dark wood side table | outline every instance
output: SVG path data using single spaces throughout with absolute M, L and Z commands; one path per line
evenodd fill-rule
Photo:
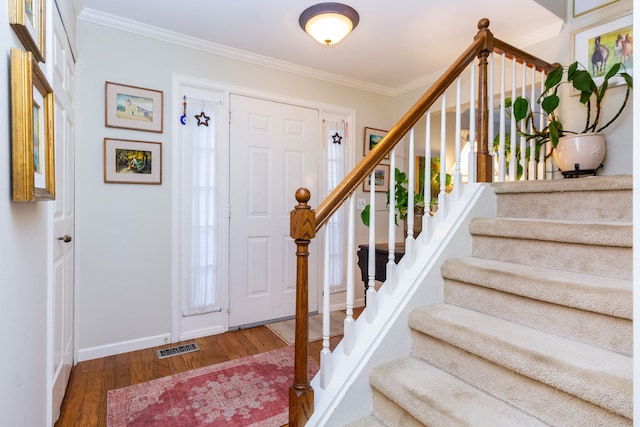
M 388 260 L 389 252 L 387 243 L 375 244 L 375 280 L 383 282 L 386 280 L 386 267 Z M 369 246 L 368 244 L 360 244 L 357 252 L 358 258 L 358 262 L 361 272 L 361 277 L 365 287 L 365 306 L 366 304 L 366 293 L 368 289 L 368 268 Z M 405 247 L 404 243 L 395 243 L 395 254 L 394 256 L 396 265 L 404 255 L 405 251 Z

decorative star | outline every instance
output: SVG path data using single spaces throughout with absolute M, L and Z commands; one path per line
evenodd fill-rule
M 334 143 L 341 144 L 342 138 L 338 133 L 337 131 L 333 136 L 332 134 L 333 142 Z
M 207 126 L 208 126 L 208 122 L 210 119 L 209 115 L 208 117 L 204 112 L 202 112 L 198 115 L 193 116 L 198 120 L 198 126 L 202 125 Z

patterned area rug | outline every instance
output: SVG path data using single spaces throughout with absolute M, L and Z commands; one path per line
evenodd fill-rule
M 294 351 L 292 346 L 198 369 L 107 392 L 107 427 L 141 426 L 217 426 L 230 425 L 235 426 L 270 427 L 288 424 L 288 390 L 293 378 Z M 309 364 L 311 378 L 318 371 L 319 367 L 311 358 Z

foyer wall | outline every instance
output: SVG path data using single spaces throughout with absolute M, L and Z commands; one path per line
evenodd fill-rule
M 79 76 L 78 87 L 78 131 L 77 210 L 78 316 L 78 343 L 80 360 L 93 357 L 161 344 L 170 331 L 171 253 L 171 216 L 172 176 L 171 142 L 172 127 L 178 122 L 171 117 L 172 105 L 172 73 L 178 73 L 225 84 L 314 102 L 352 108 L 357 111 L 357 123 L 354 132 L 357 153 L 361 153 L 363 126 L 389 128 L 392 122 L 392 97 L 339 85 L 238 60 L 108 27 L 81 19 L 78 23 Z M 160 186 L 103 184 L 103 137 L 163 142 L 163 182 Z M 109 81 L 164 91 L 164 130 L 163 134 L 108 128 L 104 126 L 104 81 Z
M 0 415 L 0 424 L 10 426 L 46 426 L 48 406 L 47 401 L 47 288 L 48 271 L 47 267 L 50 238 L 48 224 L 49 202 L 27 203 L 15 203 L 11 201 L 11 125 L 9 52 L 11 48 L 23 48 L 8 23 L 8 8 L 6 4 L 0 8 L 0 32 L 0 48 L 4 53 L 4 66 L 0 67 L 0 81 L 4 87 L 0 99 L 0 140 L 2 144 L 0 151 L 0 221 L 2 232 L 0 240 L 0 290 L 0 334 L 6 349 L 0 353 Z

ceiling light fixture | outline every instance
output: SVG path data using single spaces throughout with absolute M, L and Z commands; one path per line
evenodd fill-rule
M 299 23 L 301 28 L 317 41 L 322 44 L 331 45 L 338 43 L 356 27 L 359 21 L 359 16 L 356 10 L 345 4 L 329 2 L 317 4 L 308 8 L 300 14 Z

